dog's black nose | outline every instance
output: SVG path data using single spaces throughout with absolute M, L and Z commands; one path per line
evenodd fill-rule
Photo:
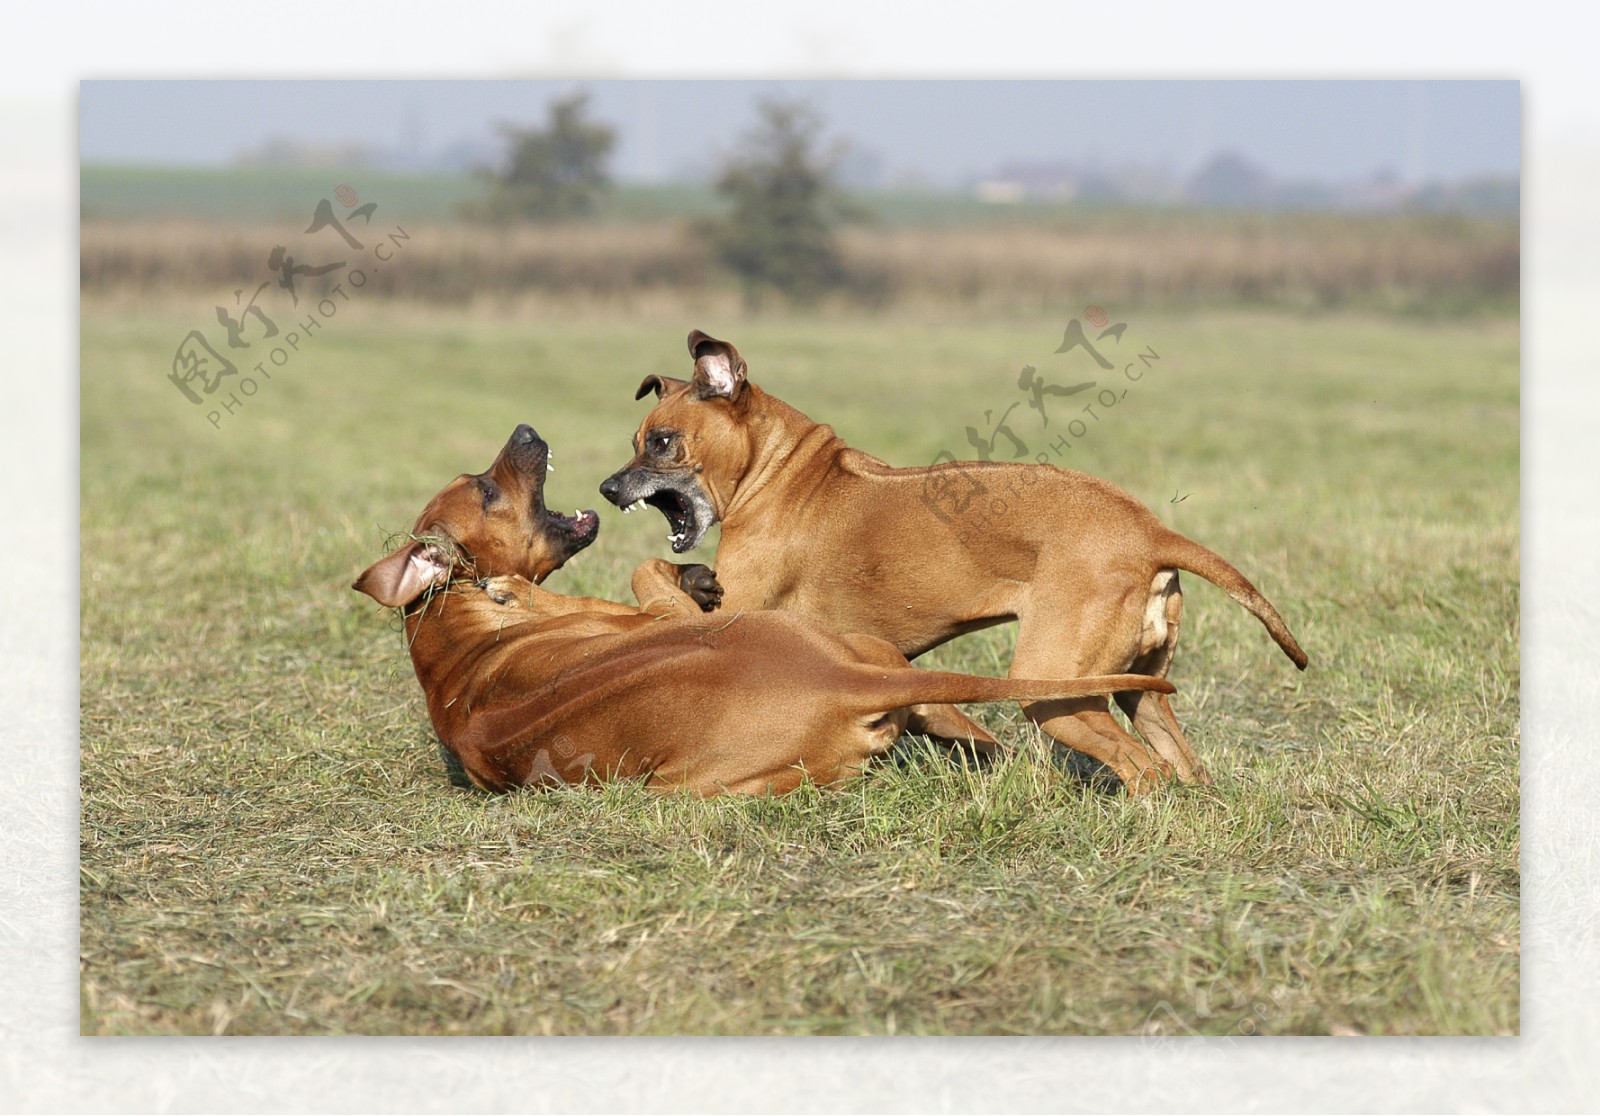
M 514 444 L 525 445 L 537 438 L 536 431 L 529 424 L 521 423 L 515 429 L 511 439 Z
M 614 474 L 601 483 L 599 489 L 602 495 L 613 504 L 617 503 L 621 485 L 618 476 Z

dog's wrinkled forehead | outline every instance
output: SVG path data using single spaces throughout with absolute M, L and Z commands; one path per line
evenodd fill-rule
M 414 526 L 414 533 L 421 533 L 437 528 L 449 528 L 466 525 L 467 514 L 472 508 L 468 488 L 475 487 L 475 478 L 469 475 L 463 475 L 454 479 L 430 500 L 418 517 Z
M 698 429 L 711 417 L 701 412 L 706 403 L 695 385 L 687 381 L 667 380 L 659 397 L 641 420 L 633 436 L 635 452 L 644 452 L 654 435 L 682 436 L 685 431 Z

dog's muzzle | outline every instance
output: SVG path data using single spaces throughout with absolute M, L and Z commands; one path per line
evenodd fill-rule
M 692 475 L 650 473 L 623 469 L 600 484 L 600 492 L 605 498 L 628 513 L 647 505 L 658 509 L 669 522 L 668 540 L 674 553 L 683 553 L 698 546 L 705 534 L 718 520 L 708 497 Z

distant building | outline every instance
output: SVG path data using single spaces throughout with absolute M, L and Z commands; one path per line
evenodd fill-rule
M 1345 209 L 1375 211 L 1400 208 L 1407 202 L 1413 191 L 1406 187 L 1392 171 L 1386 169 L 1380 171 L 1368 179 L 1351 184 L 1340 192 L 1340 207 Z
M 367 167 L 374 163 L 373 152 L 360 143 L 315 144 L 274 137 L 257 148 L 243 151 L 235 157 L 235 162 L 242 166 L 267 166 L 293 168 Z
M 1242 176 L 1229 158 L 1221 162 L 1214 160 L 1209 172 L 1199 178 L 1199 191 L 1207 200 L 1199 203 L 1192 193 L 1193 184 L 1180 179 L 1167 167 L 1129 162 L 1112 167 L 1090 167 L 1058 162 L 1008 162 L 974 185 L 974 194 L 981 201 L 995 205 L 1028 202 L 1074 203 L 1089 206 L 1122 205 L 1257 204 L 1271 187 L 1266 174 L 1244 164 Z
M 1001 166 L 995 174 L 976 183 L 975 192 L 978 200 L 993 204 L 1014 204 L 1026 201 L 1070 201 L 1077 197 L 1081 189 L 1082 175 L 1070 165 L 1061 163 L 1009 163 Z

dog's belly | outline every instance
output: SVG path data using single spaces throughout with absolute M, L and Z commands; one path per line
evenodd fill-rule
M 926 652 L 961 635 L 1011 622 L 1018 618 L 1014 615 L 1002 615 L 988 618 L 966 621 L 956 625 L 952 629 L 936 635 L 929 635 L 922 633 L 908 633 L 903 642 L 891 640 L 910 659 L 914 659 Z
M 778 607 L 805 615 L 834 632 L 871 634 L 893 644 L 910 659 L 963 634 L 1003 624 L 1018 619 L 1011 592 L 998 590 L 974 598 L 956 599 L 895 591 L 895 587 L 883 586 L 870 595 L 847 596 L 801 592 Z

